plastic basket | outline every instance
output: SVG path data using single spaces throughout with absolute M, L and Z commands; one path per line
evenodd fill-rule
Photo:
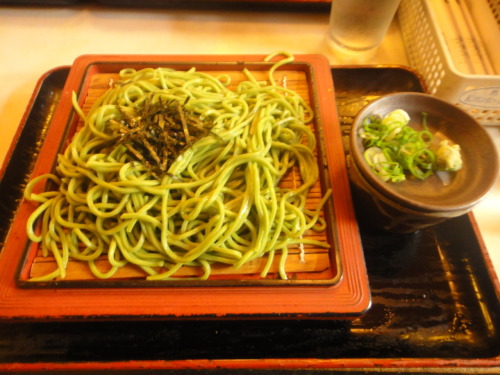
M 466 2 L 473 20 L 482 20 L 474 24 L 481 36 L 479 40 L 487 53 L 490 62 L 493 67 L 493 74 L 473 74 L 465 73 L 457 68 L 458 63 L 456 56 L 452 56 L 447 46 L 445 38 L 438 22 L 438 15 L 431 1 L 446 1 L 444 0 L 402 0 L 398 13 L 398 17 L 410 64 L 414 68 L 419 71 L 426 81 L 429 93 L 454 104 L 460 107 L 483 125 L 500 125 L 500 75 L 496 74 L 500 71 L 500 28 L 499 24 L 500 16 L 500 0 L 474 0 Z

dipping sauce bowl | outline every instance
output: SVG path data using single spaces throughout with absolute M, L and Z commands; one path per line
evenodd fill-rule
M 357 198 L 358 214 L 362 221 L 386 231 L 401 233 L 410 233 L 418 230 L 467 213 L 491 191 L 498 175 L 499 167 L 499 160 L 495 145 L 486 130 L 474 119 L 456 106 L 428 94 L 403 92 L 383 96 L 367 104 L 356 116 L 351 129 L 350 140 L 349 174 L 353 189 L 353 194 Z M 365 148 L 361 134 L 364 130 L 363 121 L 367 116 L 378 115 L 382 117 L 397 109 L 402 109 L 410 115 L 409 126 L 417 130 L 422 130 L 422 113 L 427 113 L 427 128 L 439 139 L 446 139 L 460 146 L 463 165 L 461 169 L 455 172 L 435 173 L 426 179 L 408 178 L 400 182 L 391 182 L 385 181 L 373 172 L 364 157 Z

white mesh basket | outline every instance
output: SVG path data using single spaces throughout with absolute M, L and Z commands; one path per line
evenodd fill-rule
M 493 69 L 491 74 L 476 74 L 464 73 L 457 68 L 458 62 L 455 56 L 451 55 L 438 22 L 435 6 L 431 1 L 446 1 L 444 0 L 402 0 L 398 13 L 398 17 L 409 60 L 412 67 L 419 71 L 425 79 L 429 93 L 459 106 L 483 125 L 500 125 L 500 75 L 496 74 L 500 71 L 500 0 L 474 0 L 466 1 L 468 8 L 473 19 L 481 21 L 475 23 L 480 34 L 480 41 L 486 51 Z

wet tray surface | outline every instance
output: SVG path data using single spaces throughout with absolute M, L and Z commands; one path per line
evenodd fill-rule
M 410 235 L 390 235 L 372 231 L 362 220 L 362 208 L 357 207 L 357 211 L 372 294 L 372 307 L 364 317 L 350 321 L 313 320 L 220 321 L 46 322 L 0 322 L 0 362 L 8 367 L 38 370 L 49 368 L 97 369 L 106 367 L 124 371 L 144 366 L 176 372 L 194 368 L 219 373 L 246 374 L 245 369 L 255 368 L 267 373 L 282 373 L 287 369 L 294 369 L 296 373 L 306 373 L 329 368 L 377 368 L 381 371 L 396 367 L 410 370 L 417 366 L 422 373 L 441 367 L 453 368 L 452 372 L 468 367 L 496 374 L 500 365 L 500 306 L 497 280 L 494 276 L 473 217 L 467 215 Z M 337 104 L 344 130 L 348 129 L 350 120 L 363 103 L 385 93 L 397 91 L 424 91 L 422 85 L 413 72 L 398 67 L 374 68 L 332 68 L 336 90 Z M 37 137 L 37 129 L 51 114 L 51 104 L 57 99 L 68 70 L 60 69 L 48 76 L 30 113 L 30 126 L 25 128 L 15 152 L 30 154 Z M 8 185 L 22 184 L 23 176 L 18 170 L 6 171 L 1 192 L 8 195 Z M 9 213 L 9 206 L 2 206 L 2 215 Z

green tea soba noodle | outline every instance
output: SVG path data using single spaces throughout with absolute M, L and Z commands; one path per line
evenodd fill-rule
M 324 231 L 326 224 L 320 213 L 331 192 L 326 192 L 316 208 L 311 210 L 306 207 L 308 192 L 318 179 L 318 166 L 314 155 L 315 137 L 309 125 L 313 118 L 312 110 L 296 92 L 276 84 L 272 76 L 277 67 L 294 59 L 288 55 L 269 69 L 267 83 L 259 82 L 245 69 L 246 79 L 233 90 L 228 90 L 229 76 L 216 77 L 195 70 L 177 71 L 167 68 L 125 69 L 120 72 L 120 78 L 92 107 L 86 116 L 75 103 L 76 110 L 85 121 L 59 159 L 55 172 L 36 177 L 30 181 L 25 191 L 26 198 L 40 203 L 27 222 L 28 237 L 33 241 L 40 242 L 43 256 L 53 256 L 57 265 L 55 271 L 31 281 L 65 279 L 69 259 L 85 261 L 96 278 L 110 278 L 124 265 L 133 264 L 142 269 L 149 280 L 161 280 L 176 277 L 176 272 L 184 266 L 199 266 L 203 270 L 201 278 L 208 279 L 214 261 L 237 268 L 258 257 L 268 256 L 260 276 L 266 277 L 275 256 L 280 256 L 279 275 L 286 280 L 286 258 L 290 247 L 308 245 L 330 247 L 327 243 L 303 236 L 307 230 Z M 292 167 L 300 174 L 300 186 L 292 187 L 280 183 Z M 32 188 L 42 180 L 49 180 L 54 189 L 35 194 Z M 109 264 L 105 271 L 96 266 L 97 260 L 105 258 Z

